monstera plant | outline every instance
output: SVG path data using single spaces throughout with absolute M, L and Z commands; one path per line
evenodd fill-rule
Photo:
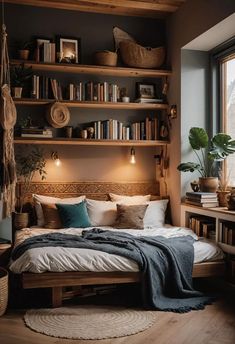
M 215 163 L 222 161 L 235 152 L 235 141 L 228 135 L 224 133 L 219 133 L 214 135 L 210 140 L 206 132 L 203 128 L 191 127 L 189 134 L 189 142 L 197 158 L 197 162 L 188 162 L 179 164 L 177 168 L 179 171 L 186 172 L 191 172 L 198 171 L 201 177 L 199 179 L 202 183 L 202 179 L 207 178 L 214 178 L 216 173 Z M 209 191 L 207 190 L 201 190 L 202 191 Z M 218 184 L 218 178 L 217 181 Z

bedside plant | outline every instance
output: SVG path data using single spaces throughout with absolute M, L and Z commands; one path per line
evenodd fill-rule
M 21 154 L 16 155 L 16 164 L 18 180 L 20 181 L 22 185 L 21 192 L 19 200 L 19 211 L 15 215 L 15 226 L 18 230 L 24 227 L 27 227 L 28 223 L 28 213 L 23 213 L 23 209 L 24 203 L 32 181 L 36 173 L 38 172 L 42 180 L 46 179 L 46 173 L 45 169 L 46 163 L 45 159 L 44 159 L 42 150 L 35 148 L 29 152 L 25 152 L 25 154 Z M 22 221 L 27 221 L 27 225 L 25 222 Z
M 218 178 L 214 176 L 215 174 L 215 163 L 225 160 L 227 156 L 235 152 L 235 141 L 228 135 L 223 133 L 219 133 L 215 135 L 212 139 L 209 139 L 207 133 L 203 128 L 194 127 L 190 129 L 189 136 L 189 142 L 195 154 L 198 161 L 197 163 L 191 162 L 182 163 L 178 165 L 177 169 L 182 172 L 191 172 L 198 171 L 202 177 L 199 178 L 200 190 L 204 192 L 215 192 L 218 187 Z

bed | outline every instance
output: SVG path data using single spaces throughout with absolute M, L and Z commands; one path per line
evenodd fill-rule
M 22 283 L 23 288 L 52 288 L 52 306 L 57 307 L 61 305 L 63 300 L 69 297 L 64 287 L 105 284 L 136 283 L 141 281 L 141 274 L 136 263 L 124 257 L 114 255 L 100 251 L 88 250 L 73 248 L 47 247 L 49 248 L 38 248 L 26 251 L 23 255 L 10 264 L 10 268 L 13 273 L 21 275 Z M 35 193 L 48 196 L 65 198 L 72 197 L 79 197 L 84 194 L 88 199 L 95 199 L 99 201 L 106 200 L 107 202 L 109 192 L 113 193 L 129 195 L 156 195 L 151 199 L 156 202 L 162 198 L 158 196 L 158 184 L 154 182 L 138 183 L 112 183 L 84 182 L 82 183 L 32 183 L 28 196 L 31 202 L 31 195 Z M 193 277 L 199 277 L 220 276 L 224 274 L 225 265 L 223 259 L 223 254 L 216 244 L 205 239 L 195 240 L 194 247 L 194 258 Z M 27 238 L 47 233 L 54 233 L 59 232 L 67 235 L 71 234 L 80 236 L 83 231 L 89 231 L 91 228 L 98 227 L 103 230 L 116 231 L 116 228 L 108 226 L 98 226 L 96 223 L 90 227 L 82 228 L 67 228 L 53 229 L 37 226 L 26 228 L 15 233 L 15 247 Z M 150 226 L 142 230 L 134 229 L 123 229 L 121 230 L 137 237 L 141 235 L 150 236 L 159 235 L 170 237 L 190 235 L 195 239 L 197 239 L 196 235 L 190 230 L 183 228 L 157 224 L 157 226 Z M 20 195 L 22 185 L 18 184 L 18 195 Z M 73 295 L 70 289 L 69 296 Z M 91 202 L 92 206 L 95 204 Z

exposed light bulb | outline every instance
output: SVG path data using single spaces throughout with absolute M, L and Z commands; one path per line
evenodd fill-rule
M 61 161 L 58 157 L 56 160 L 55 158 L 55 162 L 54 160 L 56 166 L 59 167 L 61 165 Z
M 58 167 L 61 165 L 61 160 L 60 160 L 57 152 L 52 152 L 51 155 L 52 160 L 53 160 L 55 165 Z
M 135 164 L 136 163 L 135 152 L 134 148 L 132 146 L 131 150 L 131 154 L 130 161 L 131 164 Z

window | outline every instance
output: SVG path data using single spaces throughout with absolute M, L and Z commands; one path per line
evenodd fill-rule
M 235 140 L 235 54 L 233 54 L 220 59 L 220 66 L 221 76 L 220 80 L 221 98 L 221 116 L 220 114 L 221 129 L 228 134 Z M 224 171 L 225 175 L 229 180 L 229 185 L 235 187 L 235 153 L 229 156 L 225 161 L 224 166 Z

